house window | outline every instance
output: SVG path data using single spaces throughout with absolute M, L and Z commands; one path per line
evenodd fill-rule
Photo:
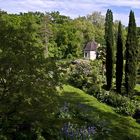
M 85 57 L 87 58 L 88 57 L 88 53 L 86 51 L 85 53 Z

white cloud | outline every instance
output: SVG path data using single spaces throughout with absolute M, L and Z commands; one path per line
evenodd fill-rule
M 116 7 L 115 11 L 113 11 L 114 15 L 114 19 L 121 19 L 123 24 L 127 25 L 128 21 L 128 15 L 129 13 L 124 12 L 121 8 L 121 12 L 119 8 L 119 7 L 122 8 L 123 7 L 125 11 L 125 8 L 129 9 L 133 9 L 133 10 L 137 9 L 139 12 L 140 14 L 140 0 L 98 0 L 56 0 L 4 0 L 0 0 L 0 8 L 9 12 L 16 13 L 20 12 L 37 11 L 45 12 L 46 10 L 47 12 L 54 11 L 60 11 L 60 13 L 67 15 L 71 17 L 76 17 L 80 15 L 81 16 L 86 15 L 93 12 L 94 11 L 100 11 L 105 15 L 107 9 L 109 8 L 113 10 L 114 7 Z M 140 18 L 137 18 L 137 21 L 140 26 Z
M 103 0 L 99 2 L 96 0 L 95 1 L 97 2 L 95 3 L 100 3 L 107 4 L 109 6 L 125 6 L 126 7 L 127 6 L 133 8 L 140 8 L 140 1 L 138 0 L 110 0 L 106 1 L 108 0 Z

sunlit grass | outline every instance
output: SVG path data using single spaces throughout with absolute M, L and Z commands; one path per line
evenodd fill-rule
M 109 136 L 110 134 L 110 140 L 123 140 L 127 139 L 134 140 L 140 140 L 140 126 L 133 118 L 120 115 L 116 113 L 115 112 L 112 107 L 109 106 L 103 103 L 101 103 L 95 98 L 94 97 L 87 94 L 81 90 L 68 85 L 64 85 L 63 88 L 63 90 L 61 90 L 61 94 L 62 102 L 68 102 L 74 105 L 78 104 L 76 103 L 81 103 L 86 105 L 86 106 L 90 108 L 89 111 L 85 112 L 88 114 L 84 114 L 88 116 L 90 120 L 96 120 L 97 118 L 102 121 L 104 120 L 107 124 L 106 128 L 107 127 L 111 130 Z M 85 110 L 81 110 L 81 112 L 83 111 Z
M 136 91 L 140 92 L 140 84 L 137 84 L 135 88 Z

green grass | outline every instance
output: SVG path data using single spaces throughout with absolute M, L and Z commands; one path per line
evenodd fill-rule
M 140 84 L 137 84 L 135 88 L 136 91 L 140 92 Z
M 140 101 L 140 84 L 136 84 L 135 90 L 135 94 L 137 97 L 137 99 L 138 97 Z
M 113 108 L 103 103 L 101 103 L 95 98 L 94 97 L 87 94 L 81 90 L 68 85 L 64 85 L 63 88 L 63 89 L 61 92 L 61 103 L 68 102 L 72 104 L 74 106 L 75 104 L 75 107 L 77 103 L 81 103 L 86 105 L 87 106 L 87 110 L 86 113 L 84 109 L 81 109 L 81 112 L 85 113 L 85 114 L 88 118 L 89 119 L 93 121 L 97 119 L 101 121 L 105 121 L 107 125 L 106 124 L 106 128 L 110 129 L 108 138 L 102 138 L 102 140 L 106 139 L 109 140 L 140 140 L 140 126 L 133 118 L 120 115 L 114 112 Z M 88 109 L 89 107 L 89 111 Z

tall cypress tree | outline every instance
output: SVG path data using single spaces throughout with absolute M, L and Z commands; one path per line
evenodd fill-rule
M 126 57 L 125 74 L 125 84 L 126 92 L 128 95 L 132 95 L 134 91 L 134 88 L 136 84 L 136 79 L 137 63 L 138 48 L 137 41 L 136 26 L 134 12 L 132 11 L 130 11 L 129 20 L 128 31 L 126 45 Z
M 118 29 L 117 43 L 117 47 L 116 60 L 116 91 L 120 93 L 121 91 L 122 78 L 123 74 L 123 46 L 122 31 L 122 27 L 121 22 L 119 22 Z
M 106 78 L 107 84 L 107 88 L 109 91 L 112 85 L 113 71 L 113 16 L 112 11 L 108 9 L 106 14 L 105 25 L 105 33 L 106 49 Z

